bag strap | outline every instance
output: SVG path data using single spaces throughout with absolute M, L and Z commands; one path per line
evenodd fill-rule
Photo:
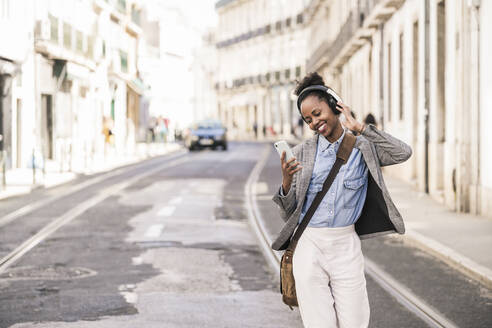
M 298 227 L 292 238 L 288 247 L 291 251 L 295 250 L 297 243 L 322 200 L 330 188 L 341 166 L 346 163 L 351 153 L 356 140 L 356 137 L 347 131 L 337 152 L 336 156 L 336 160 L 329 173 L 323 185 L 322 190 L 317 193 L 312 203 Z

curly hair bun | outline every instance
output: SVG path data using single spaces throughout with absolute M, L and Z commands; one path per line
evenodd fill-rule
M 320 85 L 325 86 L 325 84 L 322 76 L 321 76 L 316 72 L 312 72 L 307 75 L 299 82 L 298 83 L 294 92 L 295 95 L 297 96 L 306 88 L 313 85 Z

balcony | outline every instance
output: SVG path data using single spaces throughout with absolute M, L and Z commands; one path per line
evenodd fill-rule
M 94 71 L 95 65 L 93 58 L 93 49 L 90 43 L 90 37 L 84 34 L 80 31 L 74 30 L 72 26 L 67 22 L 63 22 L 50 14 L 47 19 L 36 22 L 35 37 L 35 51 L 51 59 L 69 61 L 83 66 Z M 85 40 L 87 40 L 87 47 L 84 49 Z

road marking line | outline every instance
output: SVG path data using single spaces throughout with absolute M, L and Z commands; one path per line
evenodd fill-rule
M 272 197 L 274 196 L 271 195 L 256 195 L 256 200 L 259 201 L 272 201 Z
M 138 299 L 138 295 L 134 292 L 120 292 L 128 303 L 135 304 L 137 303 Z
M 150 238 L 155 238 L 159 237 L 162 233 L 164 226 L 163 224 L 157 224 L 149 227 L 145 233 L 145 237 Z
M 179 196 L 172 198 L 169 202 L 169 204 L 173 204 L 174 205 L 179 204 L 183 201 L 183 197 Z
M 259 243 L 263 253 L 274 270 L 277 272 L 280 261 L 280 252 L 275 251 L 270 247 L 272 240 L 267 232 L 259 210 L 257 201 L 254 199 L 257 194 L 256 188 L 258 179 L 263 168 L 266 164 L 270 153 L 270 145 L 266 145 L 257 163 L 253 169 L 249 177 L 245 186 L 246 204 L 249 221 L 260 243 Z
M 175 206 L 165 206 L 156 214 L 159 216 L 171 216 L 174 212 L 176 208 Z
M 256 193 L 259 194 L 264 194 L 268 193 L 268 186 L 266 182 L 257 182 L 255 187 L 256 189 Z
M 133 257 L 132 260 L 132 264 L 135 265 L 141 265 L 143 263 L 143 259 L 139 256 L 135 257 Z

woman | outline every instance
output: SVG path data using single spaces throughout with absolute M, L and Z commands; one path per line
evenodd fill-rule
M 394 232 L 404 233 L 404 225 L 400 214 L 391 200 L 382 176 L 381 167 L 403 162 L 411 156 L 412 151 L 408 145 L 371 125 L 360 124 L 352 115 L 349 107 L 341 102 L 325 85 L 321 76 L 312 72 L 298 84 L 295 93 L 298 97 L 298 109 L 304 121 L 316 135 L 293 148 L 294 158 L 286 162 L 284 153 L 281 157 L 282 175 L 282 186 L 273 199 L 279 206 L 281 215 L 286 223 L 271 247 L 276 250 L 285 250 L 297 225 L 301 221 L 327 176 L 335 161 L 338 148 L 346 133 L 353 131 L 358 134 L 355 145 L 348 160 L 340 169 L 333 183 L 309 222 L 296 247 L 293 259 L 293 269 L 300 312 L 305 327 L 368 327 L 370 313 L 364 274 L 364 261 L 361 249 L 360 239 Z M 340 122 L 340 116 L 344 117 L 344 122 Z

